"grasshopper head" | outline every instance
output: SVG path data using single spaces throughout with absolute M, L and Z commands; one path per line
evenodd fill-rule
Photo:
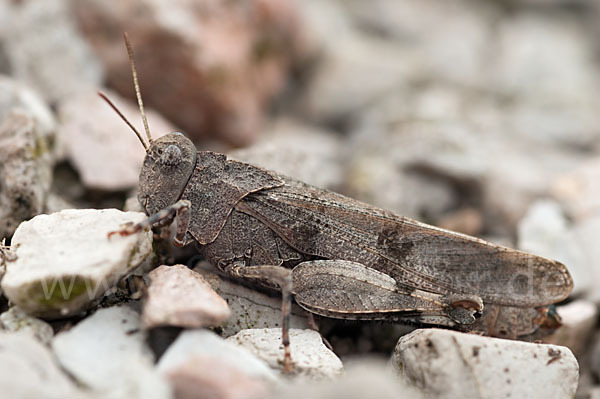
M 197 154 L 196 149 L 192 142 L 181 133 L 173 132 L 151 141 L 140 173 L 138 198 L 142 206 L 149 215 L 157 212 L 173 204 L 180 198 L 195 167 Z
M 136 135 L 146 151 L 146 155 L 140 175 L 138 197 L 140 203 L 148 215 L 153 214 L 164 209 L 173 204 L 180 198 L 195 168 L 197 153 L 196 149 L 192 142 L 181 133 L 173 132 L 154 140 L 150 133 L 139 86 L 132 47 L 125 32 L 124 38 L 130 61 L 135 90 L 147 138 L 147 144 L 141 134 L 110 100 L 104 93 L 98 93 L 108 104 L 120 116 Z

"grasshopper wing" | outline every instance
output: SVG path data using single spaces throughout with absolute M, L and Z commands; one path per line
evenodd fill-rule
M 321 189 L 284 177 L 284 186 L 251 193 L 236 205 L 237 209 L 255 217 L 268 226 L 298 251 L 326 259 L 338 259 L 356 262 L 392 277 L 399 285 L 444 295 L 478 295 L 485 303 L 521 307 L 536 307 L 555 303 L 567 297 L 574 284 L 565 266 L 558 262 L 494 244 L 469 236 L 445 230 L 412 220 L 329 191 Z

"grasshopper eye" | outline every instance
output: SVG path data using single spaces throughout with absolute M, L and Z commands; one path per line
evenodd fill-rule
M 170 166 L 174 166 L 180 163 L 182 158 L 182 152 L 180 148 L 176 145 L 171 144 L 166 147 L 160 154 L 159 163 Z

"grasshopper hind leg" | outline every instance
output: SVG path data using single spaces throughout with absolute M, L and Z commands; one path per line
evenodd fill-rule
M 280 266 L 263 265 L 257 266 L 249 266 L 232 264 L 224 269 L 227 273 L 236 278 L 265 280 L 271 283 L 275 283 L 280 288 L 282 296 L 282 344 L 284 348 L 284 353 L 283 364 L 284 372 L 289 373 L 292 371 L 292 365 L 289 334 L 289 330 L 292 304 L 292 274 L 290 270 Z
M 425 324 L 431 324 L 452 327 L 467 326 L 474 323 L 479 312 L 483 311 L 483 301 L 476 295 L 441 295 L 401 285 L 388 275 L 356 262 L 341 260 L 317 260 L 300 263 L 292 270 L 293 278 L 293 291 L 296 302 L 306 310 L 323 316 L 343 319 L 366 320 L 414 321 Z

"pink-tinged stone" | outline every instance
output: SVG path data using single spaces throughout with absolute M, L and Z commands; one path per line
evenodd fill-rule
M 127 31 L 134 48 L 142 92 L 147 103 L 184 129 L 192 138 L 197 139 L 211 134 L 236 145 L 244 145 L 254 139 L 259 132 L 267 104 L 285 85 L 293 63 L 304 53 L 301 26 L 294 4 L 285 0 L 252 0 L 240 2 L 231 2 L 208 0 L 178 0 L 166 2 L 161 0 L 125 0 L 114 3 L 101 0 L 86 0 L 73 3 L 80 26 L 106 67 L 108 84 L 122 94 L 133 97 L 129 63 L 121 33 Z
M 268 386 L 264 380 L 249 375 L 234 367 L 231 363 L 225 362 L 217 357 L 196 355 L 177 367 L 169 371 L 166 376 L 172 387 L 174 399 L 192 399 L 213 398 L 217 399 L 254 398 L 265 398 L 268 393 Z
M 126 190 L 137 186 L 140 172 L 145 154 L 144 148 L 135 134 L 114 111 L 99 96 L 94 89 L 70 97 L 60 103 L 58 108 L 59 120 L 59 139 L 68 157 L 77 170 L 85 186 L 90 188 L 106 190 Z M 103 89 L 107 95 L 143 136 L 146 140 L 140 112 L 136 103 L 123 99 L 113 92 Z M 177 129 L 154 111 L 146 109 L 151 135 L 155 139 Z
M 182 265 L 167 266 L 163 265 L 149 273 L 150 283 L 142 317 L 144 325 L 148 328 L 166 325 L 193 328 L 216 326 L 229 318 L 231 313 L 226 301 L 218 295 L 204 279 L 201 275 Z

